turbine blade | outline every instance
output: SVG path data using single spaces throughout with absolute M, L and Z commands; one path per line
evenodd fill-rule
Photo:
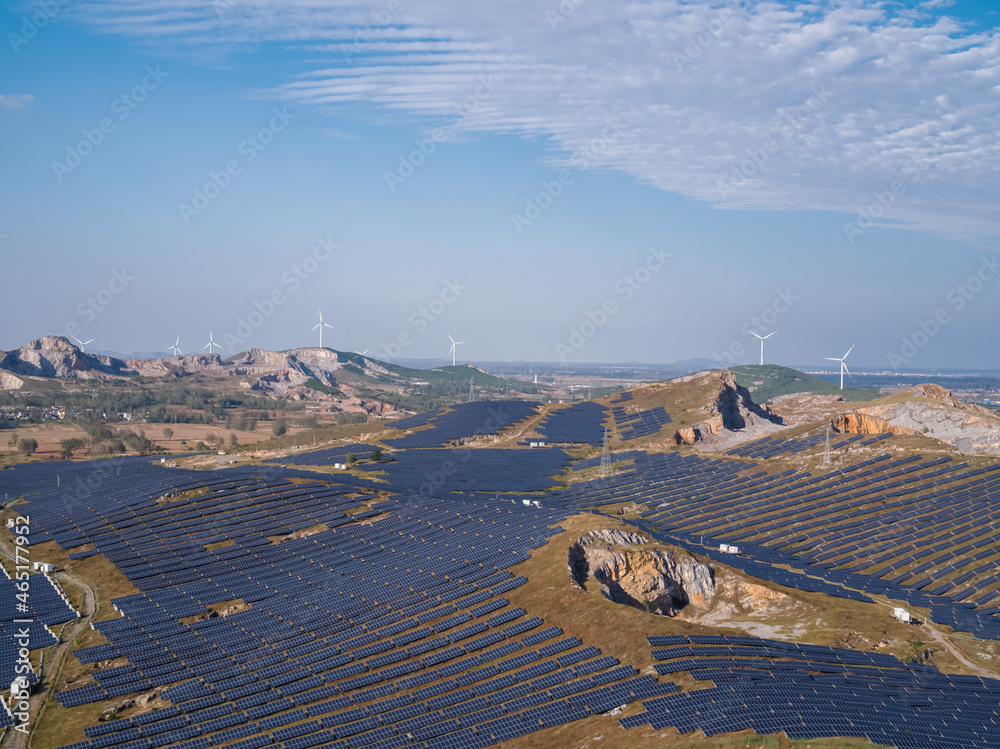
M 856 345 L 852 345 L 848 351 L 844 356 L 843 358 L 846 359 L 847 357 L 851 352 L 855 346 Z

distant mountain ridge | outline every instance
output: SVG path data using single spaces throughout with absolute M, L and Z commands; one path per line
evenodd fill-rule
M 121 358 L 83 351 L 64 336 L 44 336 L 16 349 L 0 353 L 0 389 L 12 390 L 22 388 L 28 378 L 98 380 L 133 377 L 165 378 L 201 374 L 239 378 L 241 387 L 273 394 L 284 394 L 294 387 L 311 387 L 310 382 L 331 388 L 355 385 L 359 387 L 413 385 L 423 382 L 448 382 L 464 386 L 472 379 L 477 385 L 501 385 L 508 382 L 470 365 L 441 367 L 429 370 L 417 370 L 376 360 L 361 354 L 347 353 L 326 348 L 308 347 L 276 352 L 254 348 L 224 360 L 218 354 L 177 356 L 170 355 L 151 359 Z

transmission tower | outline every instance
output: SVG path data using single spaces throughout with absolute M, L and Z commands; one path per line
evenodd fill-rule
M 610 453 L 608 432 L 606 428 L 604 431 L 603 444 L 603 448 L 600 466 L 602 476 L 608 476 L 611 468 L 611 457 Z
M 470 376 L 470 381 L 469 396 L 468 401 L 471 402 L 475 401 L 474 378 L 473 376 Z
M 826 426 L 826 435 L 824 455 L 823 466 L 826 467 L 830 467 L 831 463 L 830 438 L 830 427 L 829 422 Z

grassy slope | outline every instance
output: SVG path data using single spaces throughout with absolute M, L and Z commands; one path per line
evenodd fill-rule
M 839 385 L 817 377 L 792 369 L 776 365 L 745 365 L 731 368 L 739 383 L 751 391 L 754 401 L 758 403 L 765 403 L 778 396 L 801 393 L 826 394 L 839 394 L 849 401 L 867 401 L 880 397 L 879 391 L 872 389 L 861 389 L 847 388 L 840 390 Z

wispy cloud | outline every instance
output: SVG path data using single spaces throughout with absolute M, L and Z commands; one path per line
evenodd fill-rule
M 973 33 L 951 18 L 929 11 L 937 2 L 910 5 L 903 16 L 872 0 L 797 5 L 775 2 L 540 3 L 529 0 L 481 0 L 472 14 L 467 4 L 443 0 L 350 2 L 346 0 L 119 0 L 114 3 L 82 2 L 77 12 L 108 31 L 200 46 L 277 40 L 300 43 L 303 62 L 326 52 L 331 61 L 267 93 L 275 98 L 305 103 L 367 102 L 420 116 L 447 117 L 461 110 L 458 130 L 548 137 L 555 163 L 564 162 L 598 136 L 611 116 L 620 124 L 622 134 L 590 160 L 589 166 L 619 170 L 644 183 L 725 208 L 795 210 L 818 209 L 860 214 L 896 182 L 905 187 L 878 219 L 966 238 L 1000 233 L 993 197 L 1000 191 L 1000 39 L 996 31 Z M 485 74 L 497 80 L 496 91 L 477 109 L 463 112 L 462 104 Z M 827 92 L 821 107 L 807 107 L 818 91 Z M 735 168 L 745 177 L 732 183 Z
M 11 109 L 20 109 L 25 107 L 33 101 L 33 95 L 29 94 L 18 94 L 14 95 L 6 94 L 0 94 L 0 107 Z

